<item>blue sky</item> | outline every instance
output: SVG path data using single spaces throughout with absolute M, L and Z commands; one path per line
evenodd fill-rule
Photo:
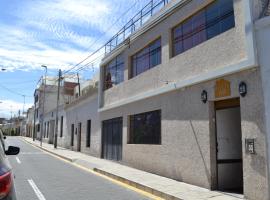
M 0 68 L 8 69 L 4 72 L 0 72 L 0 112 L 0 117 L 10 117 L 10 112 L 17 114 L 18 110 L 22 110 L 24 99 L 21 95 L 25 95 L 25 110 L 33 104 L 33 94 L 37 82 L 44 72 L 40 65 L 48 65 L 48 74 L 54 76 L 59 68 L 63 70 L 67 69 L 80 61 L 107 41 L 112 36 L 137 12 L 149 1 L 147 0 L 45 0 L 0 0 Z M 97 72 L 97 65 L 94 70 L 87 70 L 82 74 L 86 80 Z

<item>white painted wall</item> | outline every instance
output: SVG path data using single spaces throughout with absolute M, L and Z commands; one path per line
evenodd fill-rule
M 82 152 L 93 155 L 99 157 L 100 155 L 101 143 L 100 124 L 99 115 L 97 111 L 98 109 L 98 96 L 96 91 L 95 93 L 83 99 L 79 99 L 75 102 L 73 104 L 69 105 L 66 106 L 66 116 L 67 132 L 68 136 L 66 138 L 67 141 L 65 142 L 69 144 L 70 147 L 71 135 L 71 124 L 74 124 L 74 132 L 76 133 L 76 128 L 78 133 L 78 123 L 82 123 L 81 132 L 81 152 Z M 91 137 L 90 142 L 91 140 L 90 148 L 86 146 L 87 120 L 91 120 Z M 77 149 L 77 140 L 78 134 L 75 134 L 74 137 L 74 146 L 70 148 L 74 150 L 76 151 Z

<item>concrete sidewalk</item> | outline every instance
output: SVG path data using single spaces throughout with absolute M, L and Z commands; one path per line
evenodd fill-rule
M 42 149 L 57 156 L 88 169 L 91 169 L 97 172 L 119 181 L 144 191 L 165 199 L 182 200 L 235 200 L 244 199 L 242 195 L 233 194 L 229 194 L 216 191 L 211 191 L 207 189 L 188 184 L 153 174 L 122 165 L 117 163 L 102 159 L 90 156 L 79 152 L 75 152 L 64 148 L 59 147 L 58 149 L 54 149 L 53 145 L 45 143 L 43 143 Z M 23 139 L 27 142 L 40 148 L 40 142 L 36 141 L 34 142 L 31 138 L 21 137 Z

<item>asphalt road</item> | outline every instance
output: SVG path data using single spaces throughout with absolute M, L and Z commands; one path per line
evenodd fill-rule
M 18 138 L 12 137 L 7 139 L 7 145 L 19 146 L 21 150 L 20 154 L 16 156 L 9 156 L 9 160 L 12 166 L 15 177 L 15 186 L 18 200 L 138 200 L 149 199 L 139 194 L 107 180 L 83 170 L 56 158 L 34 147 Z

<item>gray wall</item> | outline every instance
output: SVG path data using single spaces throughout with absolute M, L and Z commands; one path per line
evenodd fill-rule
M 170 83 L 179 80 L 186 80 L 206 72 L 224 68 L 225 67 L 239 62 L 247 57 L 245 31 L 245 8 L 243 0 L 234 1 L 236 27 L 189 50 L 172 58 L 170 54 L 171 48 L 171 29 L 178 24 L 206 5 L 210 1 L 204 0 L 196 0 L 188 4 L 163 21 L 158 24 L 150 30 L 141 35 L 124 50 L 125 64 L 125 81 L 122 83 L 104 92 L 103 99 L 104 107 L 115 103 L 121 100 L 165 86 L 167 81 Z M 130 67 L 130 56 L 131 56 L 143 47 L 161 36 L 162 43 L 162 63 L 159 65 L 129 80 L 128 79 L 128 70 Z M 104 64 L 111 58 L 109 57 L 104 60 Z
M 213 137 L 213 123 L 212 119 L 213 107 L 214 96 L 215 80 L 204 83 L 173 92 L 136 102 L 114 109 L 99 113 L 102 120 L 123 116 L 123 162 L 128 165 L 157 174 L 207 188 L 211 188 L 211 180 L 215 174 L 213 160 L 215 160 L 212 141 Z M 242 81 L 246 81 L 248 88 L 248 93 L 246 97 L 241 99 L 242 136 L 245 196 L 251 199 L 257 200 L 266 199 L 266 180 L 265 133 L 263 108 L 262 90 L 260 80 L 260 72 L 256 69 L 229 76 L 224 79 L 231 81 L 231 94 L 228 98 L 239 97 L 238 90 L 238 84 Z M 128 123 L 127 119 L 129 115 L 149 111 L 161 109 L 162 115 L 162 145 L 147 145 L 127 144 L 128 130 Z M 256 155 L 251 155 L 245 154 L 244 145 L 245 138 L 256 138 Z M 202 90 L 208 90 L 209 100 L 206 104 L 201 103 L 200 96 Z

